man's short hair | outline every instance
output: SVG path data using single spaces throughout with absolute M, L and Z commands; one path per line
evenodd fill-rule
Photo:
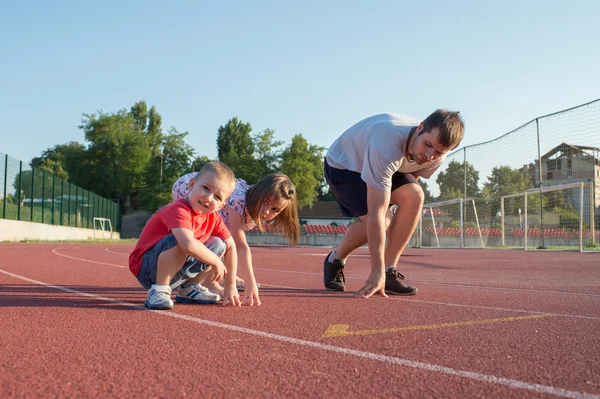
M 465 127 L 459 112 L 442 109 L 437 109 L 423 121 L 423 131 L 430 132 L 432 128 L 439 127 L 439 133 L 438 140 L 439 144 L 446 148 L 455 149 L 460 143 L 464 136 L 464 131 Z

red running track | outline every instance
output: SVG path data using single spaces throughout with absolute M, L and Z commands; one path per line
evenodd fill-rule
M 332 293 L 322 289 L 322 262 L 328 248 L 253 247 L 254 263 L 264 306 L 235 308 L 216 305 L 176 305 L 173 311 L 149 311 L 142 307 L 146 294 L 126 267 L 131 244 L 0 244 L 0 294 L 1 320 L 0 393 L 1 398 L 44 397 L 342 397 L 540 398 L 544 397 L 600 398 L 600 254 L 528 252 L 513 250 L 407 250 L 399 269 L 420 292 L 414 297 L 356 299 L 349 293 Z M 349 290 L 360 289 L 370 269 L 364 250 L 349 259 L 346 274 Z

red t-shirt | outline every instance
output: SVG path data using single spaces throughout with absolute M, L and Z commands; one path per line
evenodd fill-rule
M 230 233 L 216 212 L 205 215 L 195 213 L 189 205 L 186 199 L 180 199 L 165 206 L 157 211 L 147 222 L 132 253 L 129 258 L 129 267 L 132 273 L 137 276 L 141 268 L 143 255 L 150 250 L 161 240 L 171 233 L 171 230 L 175 228 L 185 228 L 190 230 L 194 233 L 194 237 L 202 243 L 206 242 L 210 236 L 215 236 L 225 240 L 230 237 Z

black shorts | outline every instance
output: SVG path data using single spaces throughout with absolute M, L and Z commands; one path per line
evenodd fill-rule
M 326 158 L 324 161 L 324 172 L 325 178 L 333 194 L 336 198 L 343 214 L 347 217 L 359 217 L 368 214 L 367 199 L 367 185 L 362 179 L 360 173 L 347 170 L 342 170 L 329 166 Z M 417 180 L 412 174 L 408 173 L 397 172 L 392 175 L 392 185 L 391 192 L 406 184 L 413 183 L 417 184 Z

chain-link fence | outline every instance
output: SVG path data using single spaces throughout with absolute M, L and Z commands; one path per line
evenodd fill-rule
M 120 213 L 119 204 L 111 200 L 104 198 L 57 177 L 51 173 L 39 168 L 31 168 L 21 161 L 12 158 L 5 154 L 0 153 L 0 170 L 2 174 L 0 178 L 0 197 L 1 203 L 0 218 L 7 219 L 34 222 L 65 226 L 94 229 L 94 218 L 110 219 L 114 231 L 120 231 Z
M 496 139 L 480 144 L 467 146 L 450 154 L 440 169 L 426 182 L 432 193 L 441 201 L 462 197 L 475 199 L 480 228 L 484 228 L 486 244 L 499 243 L 500 220 L 504 215 L 507 221 L 513 225 L 515 234 L 523 236 L 522 230 L 526 225 L 540 247 L 559 246 L 557 237 L 567 238 L 572 232 L 573 228 L 581 223 L 586 239 L 585 245 L 595 247 L 598 243 L 597 233 L 589 231 L 600 227 L 600 99 L 585 104 L 538 118 Z M 525 192 L 535 188 L 541 189 L 538 195 L 530 195 L 527 205 L 527 221 L 523 220 L 525 211 L 522 197 L 515 197 L 505 204 L 505 216 L 501 210 L 500 201 L 503 196 Z M 546 191 L 542 188 L 570 183 L 587 183 L 583 197 L 578 189 Z M 463 228 L 474 228 L 476 223 L 472 207 L 464 206 Z M 440 210 L 440 228 L 458 228 L 458 222 L 444 224 L 444 219 L 452 220 L 453 213 Z

